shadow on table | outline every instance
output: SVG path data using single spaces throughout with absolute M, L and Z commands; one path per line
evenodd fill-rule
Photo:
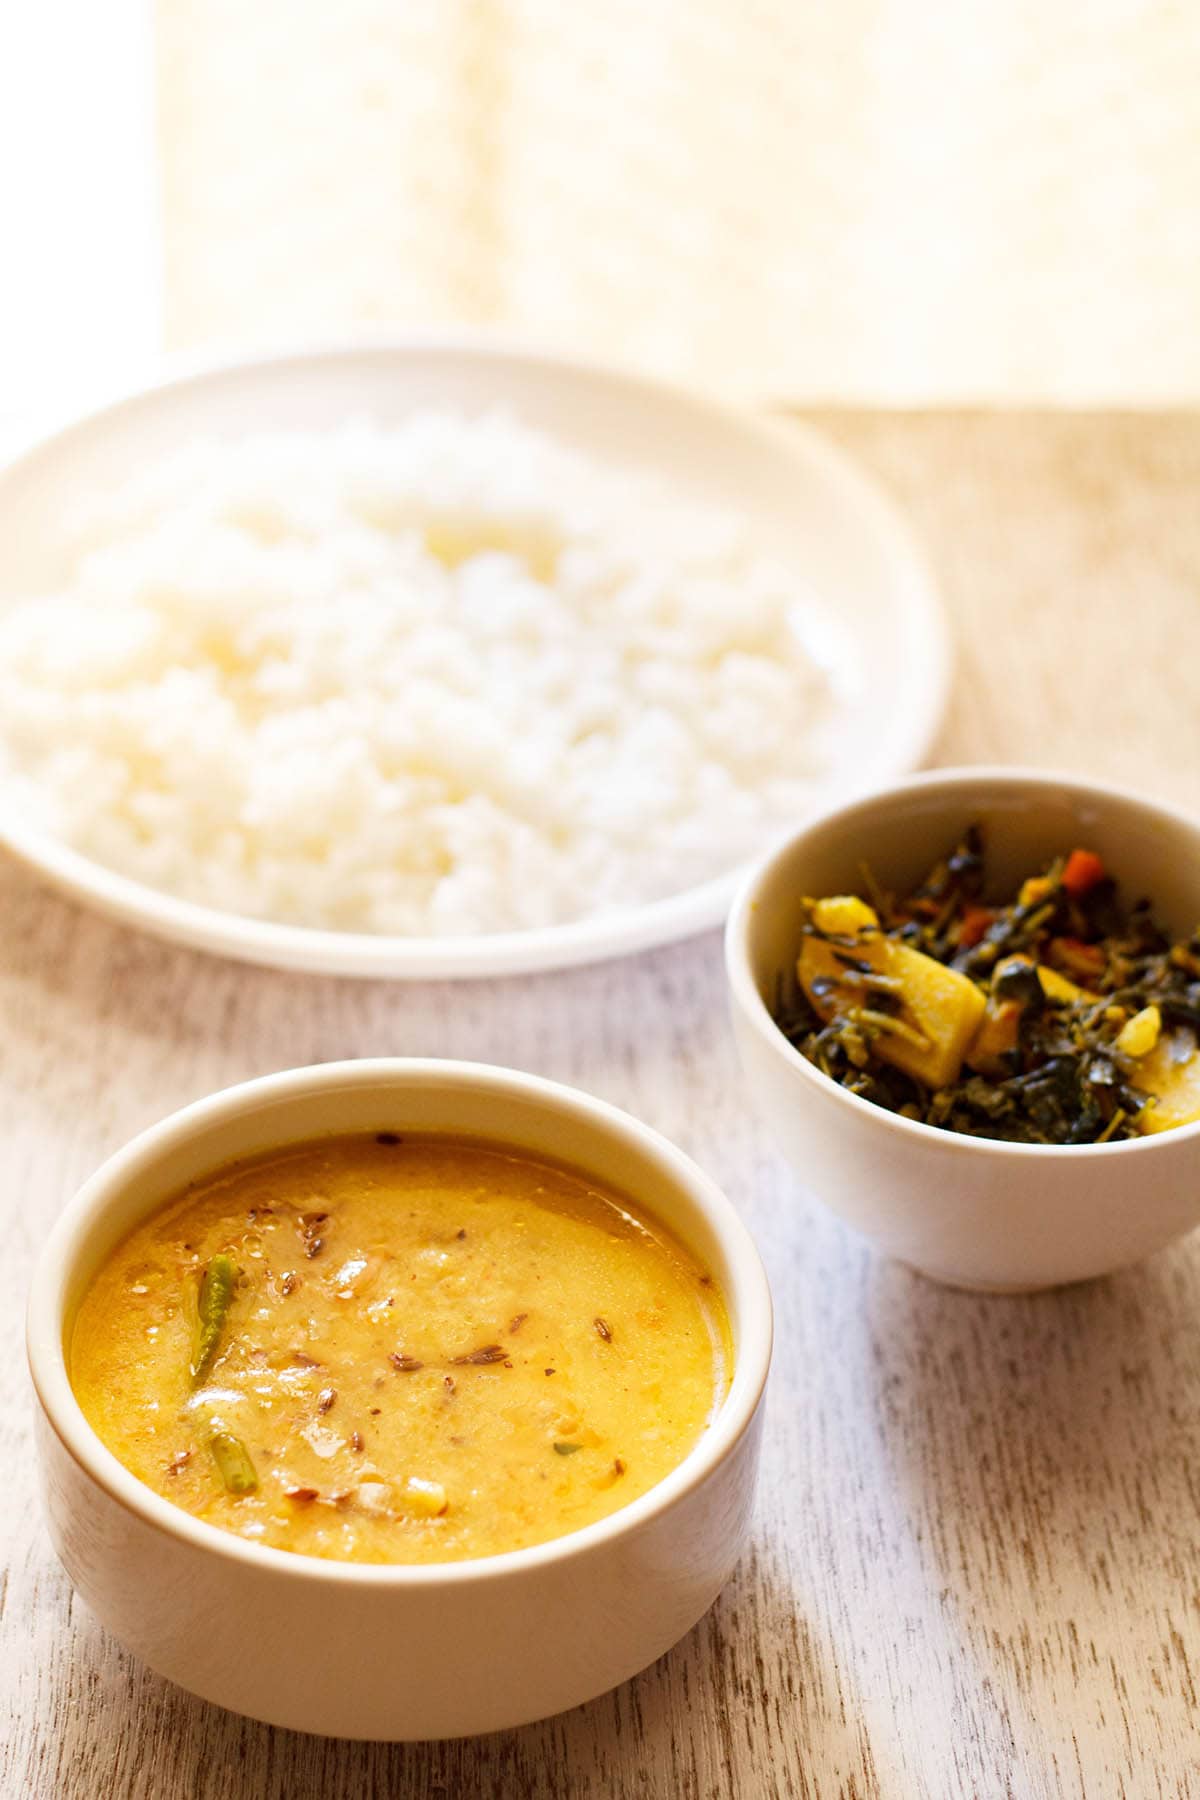
M 699 1084 L 707 1100 L 720 1097 L 737 1073 L 725 1012 L 719 935 L 713 932 L 622 960 L 618 982 L 611 962 L 501 979 L 402 982 L 304 974 L 242 964 L 163 942 L 104 920 L 38 885 L 33 877 L 0 861 L 0 911 L 5 923 L 5 1074 L 17 1097 L 56 1132 L 72 1113 L 112 1113 L 106 1148 L 172 1108 L 221 1086 L 285 1068 L 370 1055 L 446 1057 L 512 1065 L 589 1089 L 692 1146 L 711 1107 L 696 1103 Z
M 1013 1710 L 1014 1745 L 1024 1736 L 1029 1754 L 1064 1755 L 1074 1780 L 1087 1782 L 1088 1733 L 1105 1784 L 1126 1755 L 1136 1759 L 1136 1712 L 1152 1705 L 1160 1740 L 1187 1743 L 1194 1729 L 1194 1687 L 1187 1656 L 1200 1483 L 1194 1421 L 1200 1394 L 1200 1244 L 1194 1239 L 1107 1279 L 1031 1296 L 980 1296 L 941 1288 L 895 1264 L 878 1263 L 869 1279 L 856 1385 L 872 1401 L 877 1468 L 893 1486 L 895 1514 L 964 1656 L 964 1683 L 991 1684 Z M 1081 1720 L 1091 1721 L 1081 1750 L 1071 1733 Z M 1059 1718 L 1054 1697 L 1069 1704 L 1070 1716 Z
M 704 1800 L 713 1795 L 793 1796 L 806 1800 L 828 1791 L 804 1770 L 839 1771 L 838 1793 L 874 1792 L 870 1747 L 858 1722 L 845 1719 L 836 1690 L 779 1574 L 753 1549 L 713 1609 L 679 1645 L 642 1674 L 598 1700 L 535 1725 L 471 1740 L 395 1745 L 318 1738 L 257 1724 L 195 1699 L 154 1675 L 128 1656 L 94 1623 L 80 1635 L 80 1653 L 62 1669 L 62 1691 L 49 1696 L 49 1709 L 61 1723 L 49 1763 L 56 1764 L 52 1792 L 63 1800 L 104 1792 L 135 1800 L 182 1796 L 197 1800 L 465 1800 Z M 787 1677 L 769 1680 L 763 1659 L 786 1668 Z

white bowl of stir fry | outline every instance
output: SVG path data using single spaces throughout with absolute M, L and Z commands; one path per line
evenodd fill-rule
M 751 872 L 730 915 L 725 947 L 736 1037 L 755 1099 L 807 1187 L 885 1252 L 950 1285 L 1019 1292 L 1095 1277 L 1138 1261 L 1200 1223 L 1200 821 L 1109 785 L 1048 773 L 969 767 L 919 775 L 809 822 Z

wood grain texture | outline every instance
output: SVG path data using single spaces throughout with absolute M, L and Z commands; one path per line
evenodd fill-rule
M 748 1109 L 728 1030 L 717 937 L 596 969 L 494 985 L 387 987 L 255 972 L 164 947 L 93 919 L 0 866 L 0 1193 L 7 1255 L 0 1323 L 0 1521 L 5 1549 L 0 1706 L 0 1795 L 48 1800 L 305 1800 L 309 1797 L 570 1796 L 570 1800 L 721 1800 L 1080 1796 L 1090 1800 L 1165 1800 L 1200 1794 L 1200 1238 L 1107 1281 L 1030 1299 L 982 1298 L 945 1291 L 875 1257 L 798 1189 Z M 196 1701 L 140 1668 L 75 1603 L 37 1517 L 19 1312 L 31 1259 L 63 1201 L 100 1159 L 143 1125 L 215 1087 L 291 1064 L 376 1053 L 444 1054 L 502 1061 L 579 1084 L 634 1111 L 681 1143 L 725 1185 L 759 1238 L 778 1299 L 778 1347 L 753 1550 L 708 1618 L 658 1665 L 605 1699 L 541 1725 L 472 1742 L 394 1747 L 325 1741 L 258 1726 Z M 1054 763 L 1115 776 L 1195 804 L 1199 766 L 1200 418 L 837 415 L 818 422 L 876 470 L 914 515 L 945 583 L 959 643 L 958 687 L 940 758 Z

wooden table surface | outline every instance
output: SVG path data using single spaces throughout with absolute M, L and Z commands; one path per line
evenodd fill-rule
M 1087 1800 L 1200 1795 L 1200 1237 L 1108 1281 L 1032 1298 L 983 1298 L 942 1290 L 874 1255 L 800 1190 L 750 1112 L 730 1041 L 717 936 L 612 966 L 515 982 L 409 987 L 302 978 L 221 964 L 101 923 L 0 866 L 0 1186 L 5 1252 L 0 1432 L 4 1553 L 0 1776 L 3 1800 L 425 1796 L 702 1797 L 1087 1796 Z M 684 1145 L 724 1184 L 758 1236 L 777 1296 L 778 1339 L 753 1548 L 715 1608 L 674 1652 L 611 1696 L 543 1724 L 480 1740 L 404 1747 L 324 1741 L 243 1721 L 177 1691 L 129 1658 L 74 1599 L 38 1518 L 20 1316 L 30 1261 L 65 1198 L 106 1153 L 165 1112 L 224 1084 L 289 1065 L 376 1053 L 442 1054 L 505 1062 L 578 1084 L 631 1109 Z M 958 687 L 938 759 L 1050 763 L 1118 778 L 1196 804 L 1200 771 L 1200 417 L 832 414 L 817 420 L 894 490 L 916 521 L 944 582 L 959 646 Z

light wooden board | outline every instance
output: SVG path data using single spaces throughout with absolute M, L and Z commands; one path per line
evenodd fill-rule
M 0 870 L 0 1193 L 6 1250 L 0 1323 L 0 1502 L 6 1563 L 0 1665 L 0 1796 L 47 1800 L 308 1800 L 308 1796 L 556 1796 L 658 1800 L 992 1796 L 1144 1800 L 1200 1794 L 1200 1238 L 1114 1279 L 1032 1299 L 987 1299 L 943 1291 L 875 1257 L 798 1189 L 749 1111 L 727 1025 L 717 937 L 599 969 L 496 985 L 388 987 L 253 972 L 164 947 L 89 918 L 5 865 Z M 105 1154 L 162 1113 L 225 1083 L 297 1063 L 376 1053 L 446 1054 L 506 1062 L 579 1084 L 637 1113 L 681 1143 L 722 1181 L 758 1235 L 777 1295 L 778 1345 L 753 1550 L 710 1616 L 662 1662 L 611 1696 L 545 1724 L 478 1741 L 401 1748 L 329 1742 L 257 1726 L 196 1701 L 140 1668 L 75 1603 L 37 1515 L 20 1313 L 30 1260 L 66 1196 Z M 959 682 L 941 759 L 1046 762 L 1118 776 L 1194 804 L 1200 799 L 1200 418 L 836 417 L 818 421 L 876 470 L 913 512 L 947 588 L 960 646 Z

